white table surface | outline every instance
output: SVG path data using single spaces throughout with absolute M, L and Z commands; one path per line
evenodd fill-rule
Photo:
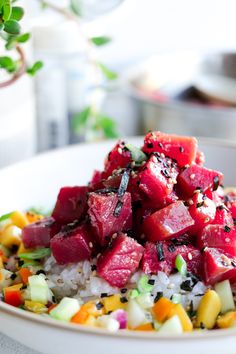
M 0 353 L 3 354 L 39 354 L 39 352 L 37 352 L 26 347 L 12 340 L 6 336 L 0 333 Z

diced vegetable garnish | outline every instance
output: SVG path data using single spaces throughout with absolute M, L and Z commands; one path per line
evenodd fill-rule
M 36 260 L 50 256 L 51 252 L 50 248 L 40 248 L 42 249 L 38 249 L 33 252 L 21 254 L 19 254 L 19 256 L 21 259 L 32 260 Z
M 196 323 L 197 327 L 202 328 L 212 329 L 215 326 L 217 317 L 219 314 L 221 310 L 221 301 L 219 295 L 213 290 L 207 290 L 207 291 L 202 298 L 199 305 L 197 312 L 197 319 Z
M 158 331 L 158 333 L 163 334 L 181 334 L 183 331 L 180 319 L 178 319 L 180 318 L 176 315 L 169 319 L 162 325 Z
M 231 288 L 229 280 L 225 280 L 215 285 L 215 290 L 219 296 L 221 301 L 221 312 L 224 313 L 229 312 L 227 311 L 233 310 L 235 309 L 235 305 Z
M 177 255 L 175 262 L 176 269 L 177 269 L 180 274 L 184 276 L 185 274 L 186 276 L 187 270 L 187 265 L 185 261 L 181 255 Z
M 33 275 L 28 278 L 29 283 L 30 295 L 31 301 L 39 302 L 43 304 L 47 304 L 50 301 L 52 301 L 52 294 L 45 279 L 45 276 L 42 274 L 38 274 L 40 275 Z
M 65 297 L 64 297 L 58 305 L 50 311 L 50 316 L 54 318 L 55 319 L 68 322 L 69 321 L 70 321 L 73 316 L 79 311 L 80 307 L 78 300 L 76 299 Z

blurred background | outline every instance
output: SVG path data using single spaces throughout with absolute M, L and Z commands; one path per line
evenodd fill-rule
M 24 75 L 12 84 L 0 89 L 0 102 L 1 106 L 0 121 L 0 167 L 32 156 L 37 153 L 85 141 L 98 141 L 109 138 L 142 134 L 151 129 L 158 129 L 165 132 L 203 136 L 207 136 L 236 141 L 236 4 L 235 0 L 200 0 L 196 1 L 182 0 L 71 0 L 51 1 L 30 0 L 18 2 L 25 8 L 25 15 L 21 25 L 31 34 L 31 40 L 24 45 L 27 61 L 43 61 L 43 66 L 34 77 Z

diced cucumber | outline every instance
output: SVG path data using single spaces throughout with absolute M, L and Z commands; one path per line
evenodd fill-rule
M 128 317 L 128 324 L 130 328 L 134 328 L 137 327 L 142 324 L 145 323 L 146 319 L 145 313 L 143 309 L 141 307 L 134 299 L 130 299 L 127 307 Z
M 136 298 L 136 300 L 140 306 L 144 309 L 148 309 L 152 307 L 153 305 L 153 298 L 152 298 L 150 293 L 145 293 L 138 295 Z
M 80 307 L 78 300 L 73 298 L 64 297 L 58 305 L 50 311 L 50 316 L 58 320 L 65 321 L 69 322 L 74 315 L 79 311 Z
M 158 331 L 158 333 L 165 334 L 179 334 L 183 333 L 183 330 L 179 317 L 176 315 L 169 319 L 162 325 Z
M 178 293 L 176 293 L 172 295 L 171 300 L 172 302 L 176 304 L 180 304 L 182 299 L 182 295 Z
M 34 275 L 29 277 L 29 283 L 30 297 L 31 301 L 34 301 L 39 302 L 43 304 L 47 304 L 50 301 L 52 301 L 52 294 L 45 279 L 45 276 L 42 274 L 38 274 L 40 275 Z
M 231 310 L 233 310 L 235 309 L 235 305 L 231 288 L 229 280 L 225 280 L 215 285 L 215 290 L 219 296 L 221 301 L 221 306 L 222 304 L 221 311 L 223 313 L 225 313 Z
M 113 332 L 117 332 L 119 329 L 120 325 L 118 321 L 110 316 L 106 315 L 105 315 L 97 318 L 97 324 L 99 327 L 106 328 L 108 331 Z

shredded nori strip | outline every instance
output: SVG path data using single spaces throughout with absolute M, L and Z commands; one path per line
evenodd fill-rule
M 116 217 L 118 217 L 120 214 L 124 203 L 120 200 L 118 200 L 118 201 L 115 208 L 113 215 Z
M 127 288 L 123 288 L 119 291 L 123 294 L 127 292 Z
M 153 279 L 149 279 L 148 282 L 149 285 L 154 285 L 155 284 L 155 280 Z
M 120 300 L 121 303 L 127 303 L 128 301 L 129 300 L 125 297 L 121 297 Z
M 123 197 L 123 196 L 125 193 L 127 189 L 129 181 L 130 175 L 130 170 L 128 169 L 126 170 L 125 170 L 122 176 L 119 188 L 117 194 L 117 195 L 119 198 Z
M 91 266 L 91 271 L 95 271 L 97 268 L 97 266 L 93 264 Z
M 183 281 L 180 286 L 181 289 L 185 291 L 192 291 L 193 285 L 192 287 L 191 280 L 185 280 L 187 281 Z
M 168 251 L 172 253 L 175 252 L 175 246 L 173 244 L 169 244 L 171 245 L 168 245 Z
M 97 310 L 99 310 L 103 308 L 104 306 L 102 302 L 98 302 L 96 305 Z
M 102 298 L 107 297 L 108 294 L 106 293 L 101 293 L 100 297 Z
M 204 204 L 204 201 L 197 203 L 196 206 L 197 208 L 201 208 Z
M 216 191 L 218 189 L 219 185 L 219 177 L 217 176 L 216 175 L 213 179 L 213 191 Z
M 163 292 L 157 292 L 155 298 L 154 299 L 154 303 L 156 303 L 159 299 L 163 297 Z
M 193 318 L 195 315 L 196 317 L 196 312 L 193 307 L 193 302 L 192 299 L 189 305 L 189 307 L 188 314 L 190 318 Z
M 37 275 L 42 274 L 46 275 L 46 272 L 42 269 L 41 269 L 37 271 L 36 274 Z
M 234 267 L 236 267 L 236 262 L 235 261 L 231 261 L 231 265 Z
M 158 261 L 164 261 L 165 259 L 164 251 L 163 248 L 163 244 L 159 242 L 158 241 L 156 245 L 157 253 Z

